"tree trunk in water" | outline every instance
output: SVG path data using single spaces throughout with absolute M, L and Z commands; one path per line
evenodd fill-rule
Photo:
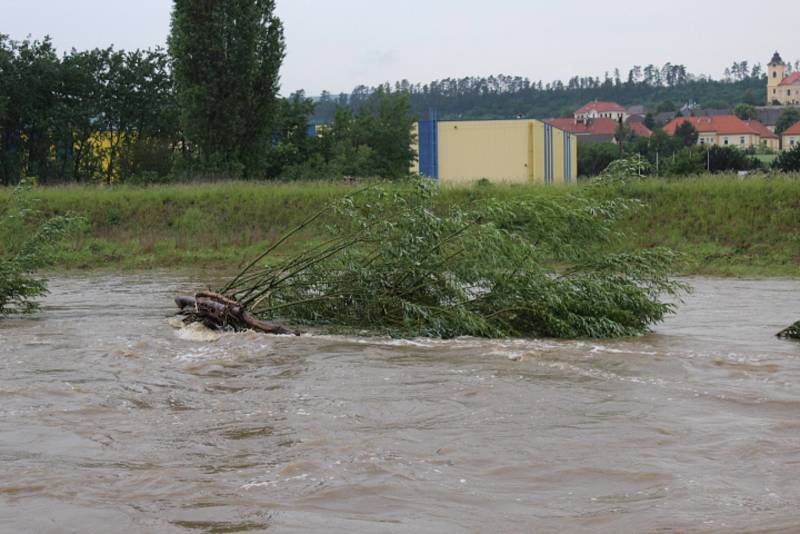
M 299 334 L 279 324 L 268 321 L 261 321 L 248 312 L 244 306 L 222 295 L 211 292 L 201 292 L 193 296 L 182 296 L 176 297 L 175 302 L 180 309 L 186 323 L 200 322 L 213 329 L 223 329 L 230 328 L 236 331 L 249 329 L 269 334 L 282 335 L 299 335 Z

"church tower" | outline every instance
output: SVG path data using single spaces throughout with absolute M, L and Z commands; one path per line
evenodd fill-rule
M 767 104 L 771 105 L 776 101 L 781 101 L 778 88 L 786 76 L 786 66 L 779 53 L 776 51 L 771 61 L 768 65 L 768 87 Z

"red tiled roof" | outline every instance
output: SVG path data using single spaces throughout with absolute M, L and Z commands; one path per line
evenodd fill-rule
M 587 104 L 575 112 L 577 114 L 587 113 L 593 110 L 600 112 L 624 112 L 627 110 L 622 106 L 613 102 L 604 102 L 594 101 Z
M 652 136 L 653 132 L 642 123 L 634 122 L 628 122 L 627 124 L 635 134 L 645 138 L 649 138 Z
M 606 118 L 591 119 L 588 123 L 578 122 L 574 119 L 566 118 L 556 118 L 554 119 L 545 119 L 544 122 L 550 125 L 561 129 L 573 134 L 582 135 L 612 136 L 616 134 L 619 124 L 617 120 Z M 633 131 L 637 135 L 649 138 L 653 132 L 641 123 L 636 123 L 628 122 L 627 124 Z
M 699 133 L 715 133 L 723 135 L 750 135 L 754 134 L 761 135 L 761 133 L 746 122 L 733 115 L 722 115 L 718 116 L 684 117 L 678 117 L 669 122 L 663 129 L 666 134 L 674 135 L 677 127 L 685 122 L 691 123 Z
M 744 122 L 752 129 L 762 138 L 774 139 L 778 139 L 778 136 L 773 132 L 768 129 L 764 124 L 757 120 L 749 120 Z
M 601 118 L 592 120 L 587 124 L 582 122 L 578 122 L 574 119 L 568 118 L 557 118 L 555 119 L 547 119 L 543 121 L 548 124 L 577 135 L 583 134 L 586 135 L 614 135 L 618 126 L 618 122 L 613 119 L 605 118 Z
M 800 82 L 800 72 L 796 72 L 792 74 L 783 79 L 780 85 L 782 86 L 791 85 Z
M 798 122 L 786 130 L 784 131 L 782 135 L 800 135 L 800 122 Z

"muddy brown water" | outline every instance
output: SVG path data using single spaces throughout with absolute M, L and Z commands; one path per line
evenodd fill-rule
M 0 322 L 0 532 L 278 532 L 429 533 L 452 532 L 800 532 L 800 344 L 776 340 L 773 333 L 800 317 L 800 282 L 692 279 L 695 291 L 675 315 L 644 338 L 616 341 L 485 340 L 411 341 L 314 336 L 276 338 L 246 333 L 203 341 L 198 333 L 175 331 L 166 321 L 173 295 L 198 288 L 198 281 L 186 275 L 161 274 L 54 278 L 43 314 Z

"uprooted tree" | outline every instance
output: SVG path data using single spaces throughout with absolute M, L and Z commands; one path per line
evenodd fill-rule
M 443 337 L 472 336 L 495 338 L 509 336 L 574 338 L 640 335 L 673 310 L 673 305 L 660 299 L 688 289 L 669 277 L 677 256 L 665 248 L 623 253 L 609 252 L 619 237 L 618 220 L 641 205 L 631 200 L 596 201 L 577 194 L 540 196 L 510 200 L 480 199 L 463 206 L 443 205 L 435 187 L 424 181 L 400 188 L 371 187 L 339 200 L 278 240 L 218 292 L 177 299 L 188 321 L 201 321 L 212 327 L 237 329 L 250 328 L 278 334 L 287 331 L 272 321 L 333 332 Z M 312 227 L 325 227 L 323 234 L 298 255 L 280 258 L 280 248 Z

